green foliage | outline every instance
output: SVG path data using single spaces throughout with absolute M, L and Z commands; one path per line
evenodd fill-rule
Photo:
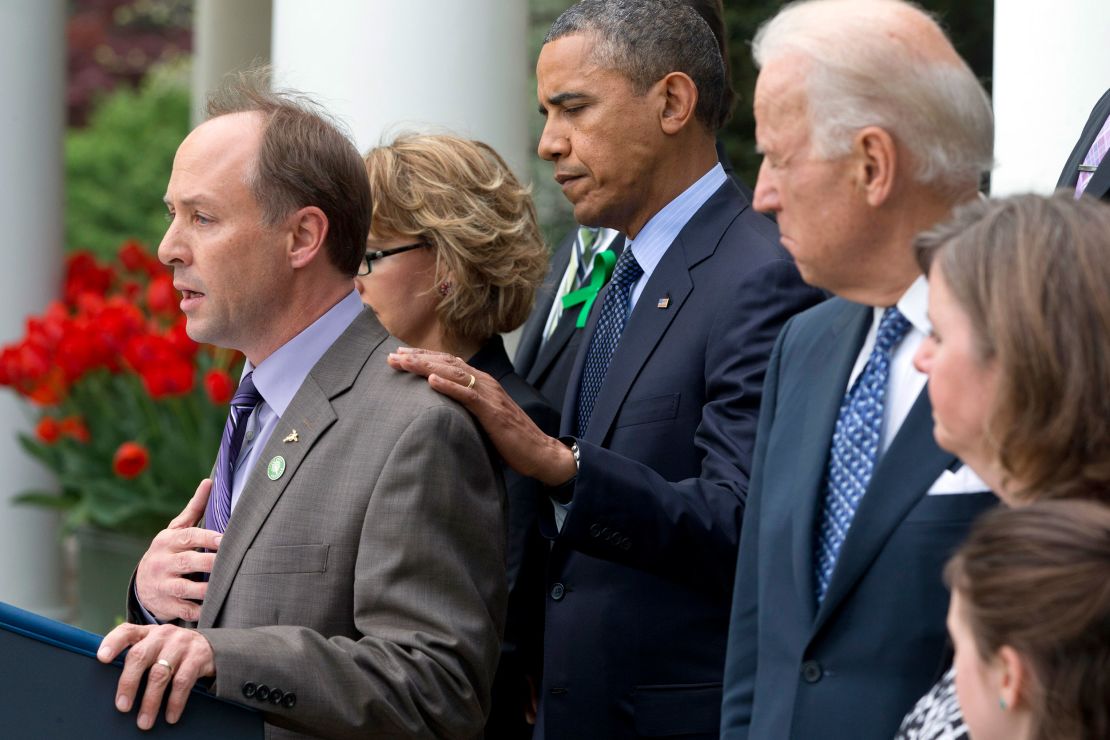
M 150 538 L 183 509 L 198 481 L 209 475 L 226 415 L 226 407 L 210 402 L 199 387 L 187 395 L 152 400 L 136 375 L 110 374 L 103 370 L 90 373 L 72 388 L 68 399 L 50 413 L 76 412 L 88 423 L 89 441 L 62 438 L 49 443 L 28 434 L 20 434 L 19 441 L 24 450 L 55 475 L 60 489 L 56 492 L 32 490 L 15 498 L 20 503 L 62 510 L 64 526 L 68 531 L 84 525 Z M 122 441 L 135 440 L 150 451 L 150 464 L 134 479 L 123 479 L 113 471 L 113 456 Z M 213 366 L 214 356 L 201 352 L 197 359 L 199 376 Z
M 176 148 L 189 131 L 190 97 L 184 66 L 154 68 L 138 90 L 119 88 L 99 102 L 87 128 L 68 131 L 65 144 L 66 178 L 65 243 L 70 250 L 87 249 L 104 258 L 112 257 L 122 240 L 132 238 L 157 246 L 166 228 L 162 199 Z

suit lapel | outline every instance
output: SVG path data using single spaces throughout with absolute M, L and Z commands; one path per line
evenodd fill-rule
M 554 361 L 558 359 L 577 330 L 576 325 L 581 307 L 577 306 L 562 313 L 558 323 L 550 338 L 540 347 L 534 363 L 528 372 L 526 380 L 531 383 L 536 384 Z M 624 239 L 623 235 L 617 235 L 609 248 L 618 257 L 623 249 Z M 590 312 L 591 317 L 598 313 L 604 293 L 600 293 Z M 568 260 L 563 262 L 560 278 L 567 267 Z
M 1110 154 L 1104 157 L 1096 171 L 1093 173 L 1084 193 L 1100 199 L 1105 198 L 1110 192 Z
M 814 534 L 818 513 L 825 494 L 825 477 L 833 432 L 848 380 L 873 319 L 873 308 L 845 301 L 842 309 L 832 322 L 826 334 L 804 361 L 807 368 L 827 368 L 828 372 L 813 373 L 806 395 L 807 401 L 799 424 L 797 465 L 794 469 L 794 483 L 782 490 L 814 492 L 814 495 L 796 495 L 797 508 L 793 516 L 792 557 L 799 602 L 808 606 L 807 620 L 813 620 L 816 610 L 814 575 Z
M 681 237 L 664 255 L 641 294 L 621 336 L 598 394 L 585 436 L 590 441 L 602 444 L 634 381 L 691 292 L 692 286 L 680 243 Z M 666 295 L 670 298 L 667 310 L 656 308 L 657 299 Z
M 598 394 L 585 437 L 592 442 L 603 444 L 621 406 L 635 380 L 693 289 L 689 273 L 693 267 L 714 253 L 724 232 L 746 206 L 732 181 L 726 181 L 694 215 L 667 249 L 641 293 L 624 329 Z M 577 393 L 584 358 L 600 313 L 599 309 L 593 311 L 572 373 L 565 406 L 571 409 L 569 416 L 564 414 L 564 423 L 576 424 Z M 657 308 L 657 302 L 664 297 L 669 299 L 666 308 Z M 595 304 L 599 307 L 604 298 L 603 293 Z
M 1056 187 L 1068 187 L 1073 189 L 1077 183 L 1079 173 L 1078 168 L 1085 158 L 1107 119 L 1110 114 L 1110 90 L 1108 90 L 1098 102 L 1092 111 L 1078 141 L 1069 157 Z M 1107 188 L 1106 179 L 1102 181 L 1102 187 Z M 1096 184 L 1092 181 L 1088 186 L 1088 192 L 1091 185 Z M 1098 197 L 1106 193 L 1105 188 Z M 1110 177 L 1109 173 L 1103 177 Z
M 918 503 L 929 487 L 956 458 L 936 445 L 933 435 L 933 420 L 927 390 L 923 389 L 888 449 L 879 461 L 850 527 L 834 570 L 826 597 L 818 611 L 814 632 L 818 631 L 866 570 L 909 511 Z
M 576 230 L 571 230 L 570 235 L 562 241 L 552 256 L 549 269 L 544 281 L 537 294 L 535 306 L 523 328 L 519 345 L 514 362 L 517 371 L 530 379 L 541 372 L 538 368 L 541 350 L 548 348 L 543 342 L 543 332 L 558 289 L 566 271 L 574 244 Z
M 364 310 L 324 355 L 308 375 L 278 422 L 240 496 L 223 539 L 209 583 L 198 626 L 210 627 L 215 624 L 244 557 L 273 508 L 297 473 L 302 462 L 337 419 L 331 400 L 351 387 L 355 379 L 372 352 L 388 335 L 368 310 Z M 285 459 L 285 471 L 275 480 L 270 480 L 266 467 L 270 460 L 279 455 Z M 295 428 L 299 439 L 297 443 L 284 443 L 284 439 Z

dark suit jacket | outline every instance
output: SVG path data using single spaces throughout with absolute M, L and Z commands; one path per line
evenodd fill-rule
M 259 460 L 285 457 L 285 471 L 272 481 L 263 461 L 249 475 L 218 552 L 197 628 L 212 645 L 217 670 L 215 694 L 259 708 L 267 716 L 267 737 L 480 738 L 500 644 L 505 606 L 505 527 L 503 489 L 474 421 L 460 406 L 431 390 L 423 379 L 389 369 L 385 357 L 397 344 L 366 308 L 314 366 L 282 416 Z M 248 685 L 269 687 L 269 702 L 248 691 Z M 299 440 L 283 441 L 295 428 Z M 280 702 L 289 693 L 296 702 Z
M 537 295 L 535 306 L 523 328 L 514 363 L 517 372 L 539 391 L 557 409 L 561 409 L 565 399 L 571 372 L 583 331 L 576 328 L 578 309 L 565 312 L 548 342 L 543 344 L 543 331 L 560 283 L 567 268 L 578 231 L 573 228 L 561 241 L 552 255 L 548 274 Z M 719 160 L 727 174 L 737 186 L 744 198 L 750 202 L 753 196 L 751 189 L 736 176 L 722 141 L 718 141 L 716 147 Z M 618 255 L 623 250 L 624 236 L 617 236 L 610 248 Z M 599 300 L 593 307 L 593 311 L 600 310 Z
M 521 475 L 503 465 L 508 501 L 508 555 L 507 564 L 509 603 L 500 661 L 494 681 L 491 712 L 484 735 L 491 740 L 508 740 L 531 737 L 532 728 L 524 720 L 524 710 L 530 697 L 526 676 L 531 676 L 538 685 L 542 661 L 543 622 L 545 582 L 544 577 L 550 546 L 538 528 L 538 513 L 543 487 L 538 481 Z M 495 335 L 467 362 L 473 367 L 489 374 L 499 382 L 510 397 L 542 431 L 550 435 L 558 434 L 559 414 L 538 392 L 514 371 L 500 336 Z
M 729 180 L 698 211 L 666 251 L 630 315 L 580 445 L 581 459 L 569 514 L 557 535 L 550 508 L 541 513 L 541 526 L 554 540 L 548 579 L 542 717 L 545 738 L 625 738 L 652 736 L 716 737 L 732 577 L 765 368 L 775 336 L 788 318 L 822 297 L 804 284 L 780 243 L 775 225 L 755 211 Z M 576 361 L 571 387 L 577 389 L 586 347 L 600 312 L 594 312 Z M 565 433 L 574 425 L 575 394 L 568 394 L 561 423 Z
M 814 592 L 814 531 L 819 512 L 832 433 L 848 379 L 871 322 L 874 309 L 835 298 L 789 321 L 778 339 L 767 374 L 747 510 L 741 539 L 729 636 L 722 718 L 722 738 L 885 740 L 893 736 L 905 714 L 936 679 L 946 657 L 945 617 L 949 598 L 941 578 L 942 566 L 963 538 L 972 519 L 995 502 L 991 493 L 924 495 L 956 458 L 935 446 L 929 398 L 924 390 L 876 467 L 843 546 L 827 595 L 818 609 Z
M 552 255 L 548 274 L 538 292 L 535 305 L 523 328 L 515 359 L 515 369 L 530 385 L 534 386 L 555 409 L 561 410 L 566 394 L 570 376 L 583 331 L 576 327 L 579 307 L 564 312 L 547 343 L 543 343 L 543 331 L 561 281 L 568 266 L 577 235 L 577 229 L 572 229 L 562 241 Z M 610 247 L 618 256 L 623 248 L 624 236 L 617 235 Z M 591 314 L 600 309 L 600 299 L 594 303 Z
M 1110 90 L 1108 90 L 1096 104 L 1060 176 L 1057 187 L 1075 188 L 1079 173 L 1078 168 L 1088 153 L 1094 141 L 1110 114 Z M 1088 183 L 1085 193 L 1097 198 L 1110 200 L 1110 157 L 1106 155 Z

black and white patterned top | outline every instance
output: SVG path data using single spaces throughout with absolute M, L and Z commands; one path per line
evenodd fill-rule
M 968 740 L 969 736 L 959 705 L 954 686 L 955 669 L 951 668 L 944 676 L 927 694 L 920 699 L 911 711 L 904 719 L 894 740 Z

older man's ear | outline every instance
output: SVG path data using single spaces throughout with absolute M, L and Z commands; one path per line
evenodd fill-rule
M 864 191 L 868 205 L 878 207 L 884 204 L 890 196 L 897 176 L 898 156 L 898 148 L 892 136 L 885 130 L 876 126 L 862 128 L 856 135 L 853 142 L 852 156 L 856 158 L 858 166 L 858 186 Z

